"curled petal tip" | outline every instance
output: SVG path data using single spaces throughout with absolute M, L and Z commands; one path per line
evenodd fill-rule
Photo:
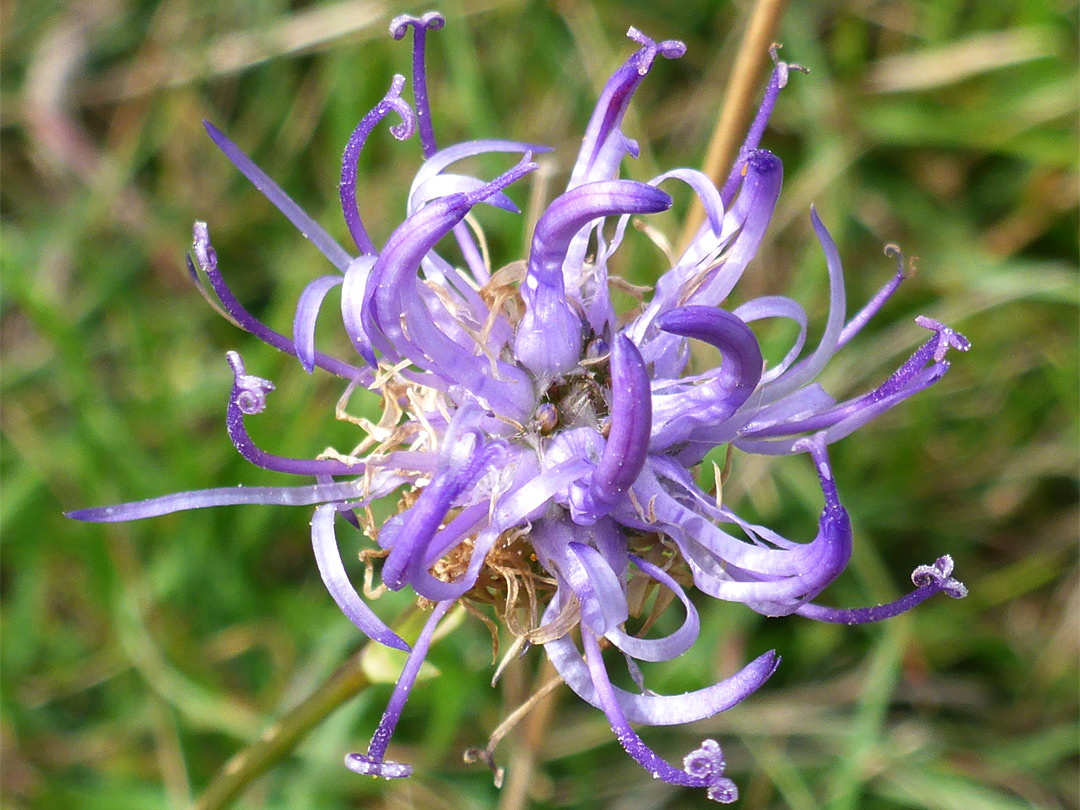
M 970 341 L 963 335 L 942 323 L 926 316 L 917 316 L 915 320 L 918 325 L 938 334 L 938 343 L 934 352 L 934 360 L 939 363 L 943 360 L 949 348 L 964 352 L 968 351 L 971 347 Z
M 657 43 L 634 26 L 630 26 L 627 31 L 627 37 L 650 51 L 649 62 L 657 52 L 668 59 L 679 58 L 685 54 L 686 48 L 685 43 L 679 40 L 665 40 Z
M 684 772 L 695 779 L 704 781 L 708 787 L 707 796 L 710 800 L 725 804 L 735 802 L 738 797 L 738 790 L 733 781 L 723 776 L 726 765 L 721 748 L 715 740 L 706 739 L 699 748 L 694 750 L 683 759 Z
M 236 351 L 229 351 L 226 355 L 228 362 L 234 373 L 234 384 L 232 396 L 237 406 L 243 414 L 250 415 L 262 412 L 265 408 L 265 394 L 273 390 L 275 386 L 271 381 L 252 375 L 246 374 L 244 365 L 241 357 Z
M 646 462 L 652 422 L 650 383 L 644 360 L 634 343 L 623 334 L 616 337 L 612 347 L 611 367 L 612 377 L 612 398 L 611 429 L 601 458 L 591 482 L 589 492 L 592 505 L 601 513 L 610 510 L 623 496 L 638 477 Z
M 899 279 L 905 279 L 913 277 L 917 271 L 917 265 L 918 257 L 914 256 L 906 258 L 902 249 L 898 244 L 890 243 L 884 246 L 884 253 L 887 257 L 895 259 L 897 263 L 896 277 Z
M 445 24 L 445 19 L 438 11 L 430 11 L 418 17 L 413 15 L 405 14 L 393 18 L 389 25 L 389 34 L 396 40 L 400 40 L 405 34 L 411 25 L 420 30 L 440 30 Z
M 661 55 L 668 59 L 674 59 L 682 57 L 686 51 L 686 44 L 679 40 L 666 40 L 659 43 L 657 47 Z
M 375 776 L 390 780 L 410 777 L 412 772 L 412 767 L 408 764 L 376 759 L 359 753 L 349 753 L 344 760 L 345 767 L 358 774 Z
M 964 584 L 952 576 L 954 568 L 954 562 L 950 555 L 941 556 L 931 565 L 918 566 L 912 573 L 912 583 L 919 587 L 933 586 L 950 597 L 959 599 L 967 596 L 968 590 Z
M 210 240 L 207 223 L 203 221 L 196 221 L 193 226 L 193 249 L 199 266 L 207 272 L 214 272 L 217 267 L 217 257 L 216 252 L 212 246 Z

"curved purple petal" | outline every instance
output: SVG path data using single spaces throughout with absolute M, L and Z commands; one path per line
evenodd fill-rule
M 799 331 L 791 347 L 780 363 L 763 372 L 760 382 L 767 383 L 784 373 L 798 357 L 805 343 L 808 324 L 808 317 L 803 307 L 792 299 L 784 296 L 762 296 L 737 307 L 732 313 L 747 324 L 767 318 L 783 318 L 794 322 Z
M 834 241 L 820 219 L 815 208 L 811 206 L 811 222 L 825 254 L 829 278 L 830 300 L 829 314 L 824 333 L 813 354 L 764 387 L 764 402 L 773 402 L 814 379 L 825 366 L 837 350 L 841 333 L 844 327 L 846 300 L 841 260 Z
M 377 257 L 369 255 L 364 255 L 352 261 L 345 271 L 341 296 L 341 306 L 344 328 L 354 347 L 365 361 L 373 368 L 377 368 L 377 361 L 369 332 L 374 333 L 377 329 L 377 322 L 372 320 L 365 324 L 365 302 L 373 292 L 369 288 L 369 280 Z
M 780 658 L 774 651 L 769 651 L 747 665 L 737 673 L 711 686 L 683 694 L 670 696 L 632 693 L 613 686 L 616 703 L 630 722 L 653 726 L 681 725 L 714 716 L 734 706 L 759 689 L 778 667 Z M 571 636 L 565 635 L 558 639 L 545 643 L 544 647 L 553 665 L 569 686 L 578 696 L 594 707 L 601 708 L 598 698 L 587 668 Z M 558 613 L 555 601 L 546 609 L 542 622 L 549 623 Z
M 608 630 L 605 636 L 619 649 L 636 660 L 654 662 L 671 660 L 689 650 L 698 637 L 700 628 L 698 614 L 693 604 L 680 585 L 661 569 L 636 556 L 631 555 L 634 564 L 644 573 L 671 590 L 682 603 L 686 612 L 686 618 L 678 630 L 663 638 L 640 638 L 628 635 L 624 630 L 618 627 Z
M 364 472 L 365 465 L 359 462 L 352 464 L 333 459 L 300 459 L 277 456 L 266 452 L 256 446 L 248 434 L 244 424 L 244 416 L 259 413 L 265 408 L 265 393 L 273 389 L 273 384 L 268 381 L 245 373 L 243 362 L 238 353 L 230 351 L 226 355 L 234 374 L 234 382 L 226 415 L 226 424 L 229 437 L 240 454 L 254 465 L 265 469 L 297 475 L 358 475 Z
M 872 607 L 852 609 L 838 609 L 812 604 L 804 604 L 794 613 L 807 618 L 828 623 L 851 625 L 877 622 L 897 616 L 908 611 L 932 596 L 942 593 L 957 599 L 966 597 L 968 592 L 963 583 L 952 577 L 953 561 L 948 554 L 928 566 L 919 566 L 912 574 L 912 581 L 917 586 L 915 590 L 898 599 L 886 604 Z
M 444 173 L 434 176 L 417 187 L 412 198 L 418 208 L 423 204 L 435 199 L 456 194 L 473 192 L 485 185 L 485 181 L 478 178 L 462 175 Z M 503 192 L 497 192 L 483 201 L 488 204 L 514 214 L 521 213 L 517 205 Z
M 763 360 L 756 337 L 743 320 L 731 313 L 715 307 L 688 306 L 672 310 L 660 316 L 656 322 L 658 328 L 665 332 L 706 342 L 721 351 L 722 361 L 719 369 L 711 373 L 699 384 L 679 386 L 672 394 L 653 394 L 654 420 L 651 445 L 654 450 L 686 440 L 697 428 L 717 426 L 733 415 L 753 394 L 762 376 Z
M 566 253 L 574 236 L 591 221 L 608 216 L 627 213 L 654 213 L 668 209 L 672 202 L 670 196 L 652 186 L 631 181 L 601 181 L 578 186 L 556 198 L 538 221 L 534 232 L 526 277 L 520 289 L 526 306 L 526 312 L 518 328 L 514 346 L 519 362 L 539 377 L 557 377 L 573 369 L 580 359 L 583 328 L 581 318 L 567 300 L 562 268 Z
M 359 123 L 352 134 L 344 149 L 339 186 L 339 197 L 348 230 L 361 254 L 374 255 L 377 251 L 361 220 L 356 195 L 358 161 L 365 142 L 378 123 L 392 111 L 397 112 L 403 123 L 391 128 L 392 135 L 399 140 L 407 140 L 416 130 L 416 118 L 408 104 L 399 97 L 404 84 L 404 77 L 397 73 L 392 80 L 391 88 L 384 97 Z
M 473 450 L 463 462 L 449 467 L 438 473 L 422 491 L 415 504 L 399 516 L 394 528 L 391 550 L 383 565 L 381 579 L 391 590 L 399 590 L 410 580 L 426 569 L 427 550 L 454 502 L 471 487 L 489 467 L 506 454 L 501 442 L 485 446 L 475 445 Z
M 649 72 L 658 53 L 668 59 L 680 58 L 685 52 L 685 44 L 672 40 L 656 43 L 631 26 L 626 35 L 642 46 L 615 73 L 608 81 L 587 126 L 581 149 L 571 175 L 567 190 L 593 181 L 614 179 L 623 156 L 632 150 L 636 157 L 636 147 L 620 131 L 621 122 L 637 87 Z
M 261 323 L 240 303 L 224 280 L 218 268 L 216 253 L 210 243 L 206 222 L 196 222 L 194 226 L 194 250 L 200 265 L 204 271 L 210 284 L 226 313 L 236 326 L 254 335 L 267 344 L 287 354 L 296 355 L 296 349 L 293 341 Z M 344 379 L 358 381 L 366 385 L 372 378 L 370 371 L 353 366 L 319 352 L 315 352 L 314 361 L 316 365 Z M 185 256 L 190 275 L 197 280 L 198 274 L 190 256 Z
M 593 523 L 617 505 L 642 471 L 647 457 L 652 423 L 652 403 L 648 373 L 640 353 L 629 338 L 621 334 L 615 338 L 611 356 L 612 398 L 610 431 L 598 464 L 579 500 L 572 499 L 574 521 L 582 523 Z
M 424 200 L 419 195 L 420 189 L 440 174 L 445 168 L 462 159 L 489 153 L 502 153 L 539 154 L 551 151 L 551 147 L 524 142 L 492 139 L 463 142 L 444 148 L 427 159 L 415 175 L 408 197 L 406 213 L 410 216 L 418 210 Z
M 302 235 L 309 239 L 339 270 L 344 271 L 351 260 L 349 254 L 319 225 L 305 212 L 236 145 L 211 123 L 204 120 L 203 124 L 210 137 L 222 152 L 259 191 L 292 222 Z
M 618 741 L 632 758 L 653 775 L 671 784 L 692 787 L 706 787 L 708 798 L 724 803 L 731 803 L 737 799 L 738 791 L 731 780 L 723 776 L 724 762 L 719 746 L 712 740 L 704 740 L 702 747 L 685 757 L 685 771 L 673 767 L 649 748 L 631 727 L 617 700 L 615 689 L 610 682 L 601 655 L 596 636 L 585 629 L 582 634 L 586 655 L 586 661 L 598 701 L 609 721 Z
M 380 620 L 363 601 L 351 584 L 342 562 L 333 522 L 338 511 L 333 504 L 325 504 L 316 508 L 311 524 L 313 549 L 320 574 L 327 589 L 341 610 L 358 629 L 370 638 L 385 646 L 405 651 L 410 649 L 409 645 Z
M 624 585 L 597 550 L 578 542 L 569 542 L 561 570 L 568 582 L 577 595 L 581 606 L 582 622 L 594 632 L 601 635 L 615 629 L 629 617 Z
M 525 374 L 504 361 L 496 362 L 498 377 L 492 375 L 488 359 L 457 343 L 437 326 L 419 292 L 416 271 L 425 255 L 475 205 L 536 168 L 527 155 L 516 167 L 474 192 L 459 194 L 433 201 L 411 217 L 394 232 L 373 268 L 366 289 L 362 316 L 364 325 L 376 324 L 378 328 L 367 334 L 375 345 L 394 362 L 403 355 L 423 369 L 430 371 L 487 403 L 496 411 L 517 418 L 524 418 L 531 406 L 531 385 Z
M 343 282 L 343 276 L 324 276 L 314 280 L 307 285 L 299 297 L 293 325 L 293 338 L 298 358 L 302 366 L 308 373 L 312 373 L 315 365 L 315 349 L 314 344 L 316 320 L 324 300 L 329 291 Z

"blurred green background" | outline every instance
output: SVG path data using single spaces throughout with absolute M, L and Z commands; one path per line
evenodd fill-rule
M 217 317 L 191 286 L 181 262 L 196 218 L 209 220 L 224 273 L 247 306 L 285 332 L 300 289 L 330 266 L 216 151 L 199 122 L 211 118 L 345 244 L 336 191 L 341 149 L 354 125 L 409 65 L 409 48 L 385 35 L 390 15 L 429 7 L 357 2 L 86 0 L 70 3 L 7 1 L 1 6 L 2 244 L 2 666 L 0 670 L 0 803 L 9 808 L 182 808 L 198 795 L 225 761 L 313 691 L 362 643 L 325 593 L 311 558 L 306 509 L 227 508 L 108 527 L 69 523 L 61 511 L 208 486 L 281 482 L 238 458 L 222 429 L 231 379 L 223 352 L 240 349 L 250 371 L 278 383 L 266 413 L 250 423 L 256 440 L 288 456 L 353 445 L 357 434 L 331 417 L 341 383 L 303 370 Z M 1078 807 L 1077 344 L 1077 4 L 1063 1 L 891 3 L 791 2 L 776 37 L 811 74 L 791 78 L 763 144 L 785 159 L 786 185 L 767 242 L 737 294 L 790 291 L 822 326 L 826 302 L 823 261 L 807 219 L 813 201 L 841 247 L 853 309 L 893 272 L 881 246 L 896 241 L 918 259 L 918 273 L 823 378 L 834 394 L 862 391 L 884 379 L 923 337 L 911 319 L 925 313 L 960 329 L 974 343 L 940 384 L 835 447 L 836 474 L 857 535 L 854 563 L 823 598 L 844 607 L 882 602 L 907 590 L 911 569 L 949 552 L 972 595 L 960 602 L 940 597 L 888 624 L 851 629 L 760 617 L 739 605 L 701 603 L 703 635 L 691 653 L 646 673 L 657 692 L 701 688 L 770 647 L 785 657 L 774 679 L 737 709 L 687 728 L 646 730 L 644 738 L 674 762 L 710 734 L 721 741 L 745 808 L 998 810 Z M 659 63 L 638 93 L 624 127 L 644 148 L 625 173 L 642 180 L 672 166 L 701 166 L 750 4 L 708 1 L 595 3 L 447 0 L 447 28 L 430 37 L 431 90 L 439 141 L 508 136 L 550 143 L 552 188 L 564 181 L 599 88 L 632 49 L 626 26 L 688 44 L 683 60 Z M 491 689 L 490 638 L 479 621 L 466 620 L 428 658 L 442 673 L 416 688 L 390 753 L 415 765 L 414 779 L 388 784 L 347 773 L 340 756 L 365 747 L 391 689 L 377 684 L 333 713 L 236 803 L 243 808 L 705 808 L 705 796 L 657 783 L 620 751 L 602 714 L 564 692 L 546 720 L 502 743 L 499 763 L 536 761 L 526 794 L 496 791 L 486 768 L 461 761 L 531 689 L 543 655 L 533 652 Z M 796 540 L 813 537 L 820 495 L 805 457 L 769 463 L 737 454 L 725 497 Z M 419 145 L 394 141 L 380 127 L 361 159 L 362 213 L 378 244 L 400 220 Z M 521 219 L 490 209 L 480 212 L 498 263 L 522 257 Z M 634 234 L 623 270 L 640 283 L 661 268 L 656 249 Z M 675 212 L 653 223 L 675 240 L 689 196 L 677 187 Z M 319 331 L 323 345 L 346 349 L 329 313 Z M 404 608 L 400 595 L 378 603 L 387 618 Z

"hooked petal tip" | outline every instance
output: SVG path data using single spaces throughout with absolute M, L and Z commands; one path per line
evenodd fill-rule
M 418 17 L 413 15 L 407 14 L 400 15 L 392 19 L 389 25 L 389 33 L 395 40 L 399 40 L 405 36 L 408 28 L 412 26 L 421 31 L 432 30 L 439 30 L 445 26 L 445 18 L 438 11 L 430 11 Z

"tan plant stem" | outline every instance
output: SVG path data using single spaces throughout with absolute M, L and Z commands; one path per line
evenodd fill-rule
M 291 752 L 305 736 L 336 709 L 368 687 L 372 683 L 363 670 L 362 659 L 371 641 L 355 653 L 308 697 L 267 730 L 258 740 L 231 758 L 221 769 L 193 806 L 193 810 L 222 810 L 230 806 L 247 788 L 251 783 Z M 398 622 L 398 626 L 415 608 L 409 608 Z
M 768 62 L 768 50 L 788 0 L 758 0 L 755 4 L 734 64 L 718 119 L 709 143 L 703 167 L 704 173 L 718 186 L 722 184 L 738 152 L 739 146 L 752 119 L 755 100 L 763 71 Z M 699 200 L 695 197 L 688 213 L 679 244 L 678 253 L 683 252 L 704 220 L 704 210 Z
M 520 810 L 528 805 L 527 798 L 528 789 L 532 783 L 540 746 L 558 703 L 560 691 L 548 686 L 552 691 L 536 703 L 530 702 L 531 713 L 524 723 L 519 743 L 515 746 L 507 771 L 509 780 L 500 797 L 499 810 Z M 550 660 L 545 658 L 535 682 L 537 688 L 542 688 L 554 681 L 561 681 Z

